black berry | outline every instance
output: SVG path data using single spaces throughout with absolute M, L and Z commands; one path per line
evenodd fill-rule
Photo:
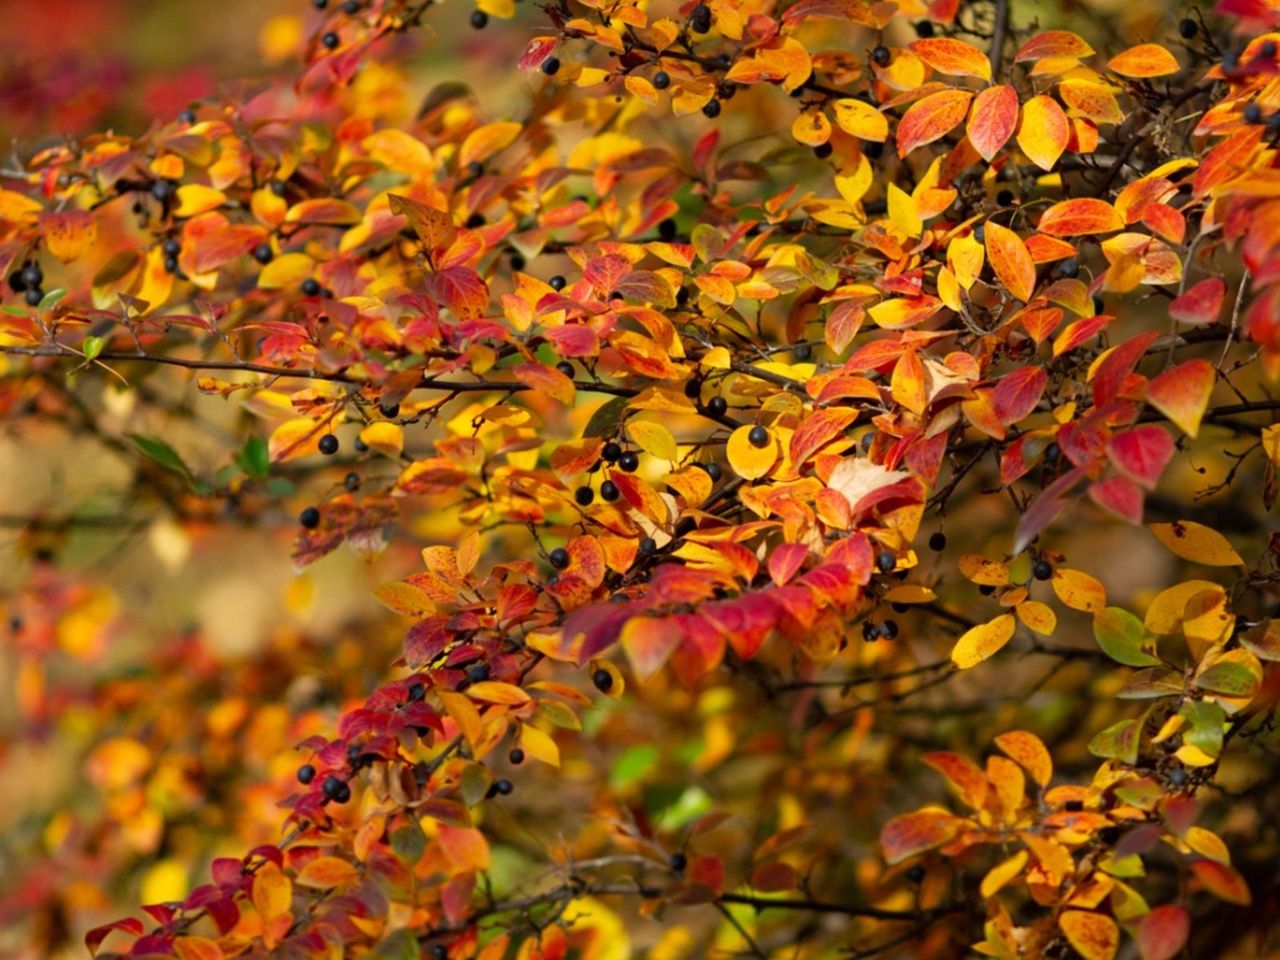
M 1189 18 L 1184 18 L 1179 22 L 1178 29 L 1181 36 L 1185 39 L 1192 39 L 1198 34 L 1198 26 L 1196 22 Z
M 553 56 L 548 58 L 542 62 L 541 67 L 542 72 L 548 76 L 553 76 L 559 71 L 561 64 L 559 59 Z
M 723 473 L 719 464 L 712 462 L 702 465 L 703 468 L 713 482 L 718 482 L 722 477 Z
M 196 115 L 194 111 L 190 109 L 185 109 L 179 112 L 178 118 L 181 123 L 188 125 L 194 124 L 196 121 Z
M 525 760 L 525 753 L 521 748 L 517 747 L 512 749 L 509 754 L 509 761 L 514 765 L 520 765 Z
M 637 454 L 632 451 L 627 451 L 622 454 L 618 461 L 619 468 L 628 473 L 637 471 L 639 464 L 639 459 Z
M 566 278 L 561 275 L 553 275 L 548 281 L 548 285 L 554 290 L 558 292 L 563 290 L 567 284 Z
M 879 45 L 873 49 L 871 56 L 874 63 L 879 66 L 883 67 L 888 65 L 891 59 L 891 53 L 889 49 L 883 45 Z
M 306 278 L 300 286 L 301 291 L 305 296 L 314 297 L 319 295 L 321 291 L 321 286 L 319 282 L 313 278 Z
M 384 402 L 379 402 L 379 411 L 384 418 L 391 419 L 397 418 L 400 413 L 400 405 L 395 402 Z
M 577 504 L 584 507 L 589 505 L 593 502 L 594 496 L 594 492 L 591 487 L 586 485 L 578 487 L 575 491 L 574 497 Z
M 328 434 L 320 438 L 318 445 L 319 451 L 326 456 L 336 454 L 339 448 L 339 442 L 337 436 L 332 434 Z
M 813 152 L 816 158 L 821 159 L 825 159 L 831 156 L 833 152 L 833 146 L 829 142 L 814 146 Z
M 883 573 L 887 573 L 893 570 L 896 565 L 896 556 L 894 552 L 889 550 L 885 550 L 878 553 L 875 560 L 877 568 Z
M 897 622 L 891 619 L 887 619 L 880 625 L 880 634 L 888 639 L 893 639 L 898 636 L 899 630 Z
M 704 116 L 714 119 L 720 115 L 721 111 L 721 102 L 716 99 L 712 99 L 706 103 L 702 109 Z
M 471 15 L 470 22 L 472 27 L 478 30 L 486 27 L 489 20 L 488 14 L 480 10 L 474 10 Z
M 329 775 L 324 780 L 322 784 L 322 790 L 325 796 L 332 800 L 336 800 L 343 790 L 347 786 L 345 782 L 337 776 Z
M 424 684 L 420 682 L 415 682 L 408 687 L 407 696 L 410 702 L 421 702 L 425 697 L 426 688 Z
M 997 204 L 1003 207 L 1011 206 L 1014 201 L 1015 195 L 1011 190 L 1003 189 L 997 193 L 996 198 Z
M 570 562 L 570 556 L 565 548 L 556 548 L 549 553 L 549 561 L 554 568 L 561 570 L 566 569 Z
M 940 531 L 935 531 L 929 538 L 928 544 L 931 549 L 937 552 L 944 550 L 947 544 L 947 539 L 945 534 Z
M 176 256 L 166 256 L 164 259 L 163 264 L 165 271 L 171 274 L 176 274 L 179 269 L 179 262 Z
M 695 378 L 689 380 L 684 384 L 683 391 L 685 396 L 690 399 L 695 399 L 699 398 L 701 391 L 701 381 Z
M 1079 262 L 1074 257 L 1061 262 L 1056 269 L 1057 274 L 1061 277 L 1066 278 L 1075 278 L 1079 273 Z
M 1255 102 L 1251 102 L 1245 106 L 1243 113 L 1243 118 L 1246 123 L 1251 124 L 1260 124 L 1262 121 L 1262 108 Z
M 612 688 L 613 682 L 612 674 L 607 670 L 603 668 L 599 668 L 593 673 L 592 682 L 599 691 L 603 692 L 607 692 Z
M 600 485 L 600 498 L 606 502 L 611 502 L 615 501 L 619 498 L 620 492 L 614 481 L 606 480 Z
M 688 863 L 687 856 L 681 852 L 674 852 L 670 858 L 670 865 L 672 870 L 677 873 L 682 873 L 686 868 Z
M 919 22 L 914 26 L 918 37 L 923 38 L 930 38 L 934 36 L 934 27 L 931 21 L 925 20 Z
M 297 771 L 297 780 L 304 785 L 310 784 L 316 775 L 316 769 L 313 765 L 308 763 L 301 766 Z
M 1064 805 L 1064 809 L 1069 812 L 1080 812 L 1085 808 L 1082 800 L 1069 800 Z
M 1043 581 L 1048 580 L 1053 576 L 1054 570 L 1052 564 L 1045 560 L 1041 559 L 1036 561 L 1033 566 L 1033 576 L 1038 580 Z
M 650 537 L 644 537 L 639 541 L 638 548 L 638 552 L 640 556 L 647 556 L 652 554 L 656 549 L 656 541 Z
M 436 944 L 431 947 L 430 955 L 432 960 L 448 960 L 448 948 L 440 944 Z
M 337 48 L 341 42 L 339 36 L 336 32 L 330 31 L 324 34 L 321 41 L 323 46 L 327 49 L 332 50 Z
M 470 161 L 466 167 L 468 174 L 473 177 L 477 178 L 483 175 L 484 171 L 484 164 L 478 161 Z
M 674 219 L 670 218 L 666 218 L 658 223 L 658 231 L 660 239 L 667 242 L 673 241 L 677 233 L 677 225 Z
M 925 877 L 925 870 L 923 866 L 919 864 L 915 864 L 906 871 L 904 875 L 907 880 L 912 883 L 917 884 L 921 883 Z
M 574 375 L 574 367 L 569 361 L 562 361 L 556 364 L 556 369 L 564 375 L 564 376 L 572 378 Z
M 526 264 L 524 256 L 516 251 L 510 254 L 510 264 L 513 271 L 521 271 L 525 268 Z
M 252 255 L 260 264 L 268 264 L 273 258 L 273 252 L 269 243 L 263 243 L 254 248 Z
M 768 430 L 759 424 L 751 428 L 748 434 L 748 440 L 751 445 L 757 448 L 763 448 L 768 445 L 770 438 Z
M 35 307 L 39 305 L 43 299 L 44 295 L 43 289 L 37 288 L 26 288 L 24 295 L 24 300 L 30 306 Z
M 726 399 L 721 396 L 715 396 L 708 401 L 706 406 L 709 413 L 713 416 L 718 417 L 722 417 L 727 413 L 728 405 Z
M 173 237 L 167 237 L 162 246 L 162 251 L 166 256 L 177 257 L 181 252 L 181 245 L 180 241 Z
M 616 441 L 609 441 L 604 446 L 602 452 L 602 457 L 606 462 L 613 463 L 618 461 L 624 452 L 621 447 Z
M 489 679 L 490 673 L 489 663 L 484 662 L 478 662 L 467 669 L 467 679 L 473 683 L 483 682 Z
M 978 587 L 979 593 L 984 596 L 990 596 L 994 594 L 996 586 L 988 584 L 983 584 Z
M 793 355 L 797 360 L 806 361 L 812 357 L 812 346 L 807 343 L 799 343 L 793 349 Z
M 975 240 L 980 243 L 985 243 L 985 230 L 984 225 L 980 224 L 972 230 L 972 235 Z
M 158 180 L 152 184 L 150 192 L 155 199 L 162 202 L 166 201 L 172 196 L 175 191 L 175 186 L 173 182 L 168 180 Z
M 349 15 L 353 15 L 359 11 L 361 5 L 359 0 L 346 0 L 343 5 L 343 12 Z
M 270 189 L 273 195 L 279 198 L 285 197 L 287 192 L 287 184 L 283 181 L 277 180 L 270 183 Z
M 671 79 L 668 73 L 661 70 L 655 73 L 651 81 L 656 90 L 666 90 L 670 85 Z
M 484 215 L 476 211 L 470 215 L 465 222 L 464 226 L 469 229 L 477 228 L 484 225 L 486 221 Z
M 1045 460 L 1051 464 L 1057 462 L 1061 455 L 1061 449 L 1057 443 L 1051 443 L 1045 450 Z
M 514 786 L 511 780 L 503 778 L 496 781 L 494 785 L 497 793 L 505 796 L 509 795 L 513 792 Z
M 320 525 L 321 516 L 320 512 L 314 505 L 306 508 L 299 514 L 298 521 L 300 525 L 306 529 L 315 529 Z

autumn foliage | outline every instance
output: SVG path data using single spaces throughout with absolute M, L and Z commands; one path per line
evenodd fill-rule
M 398 0 L 301 4 L 292 19 L 272 20 L 266 50 L 301 42 L 295 71 L 207 95 L 144 129 L 22 144 L 0 172 L 0 410 L 15 444 L 60 436 L 114 465 L 98 491 L 3 517 L 14 559 L 3 678 L 16 694 L 0 748 L 11 790 L 23 791 L 19 759 L 75 733 L 80 779 L 13 832 L 0 885 L 0 949 L 15 956 L 360 958 L 1043 957 L 1258 957 L 1278 952 L 1280 540 L 1273 532 L 1280 434 L 1280 7 L 1262 0 L 1221 0 L 1214 11 L 1149 9 L 1116 23 L 1008 0 L 603 2 L 482 0 L 477 8 Z M 248 562 L 295 568 L 286 603 L 313 615 L 268 626 L 269 643 L 229 655 L 167 614 L 163 576 L 130 606 L 76 546 L 82 529 L 122 552 L 139 528 L 172 574 L 203 554 L 210 580 Z M 353 608 L 309 579 L 354 552 L 378 576 Z M 141 630 L 131 669 L 89 674 Z M 150 580 L 125 558 L 114 577 Z

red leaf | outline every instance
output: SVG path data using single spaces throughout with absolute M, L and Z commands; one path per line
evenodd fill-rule
M 1036 227 L 1040 232 L 1057 237 L 1104 233 L 1121 230 L 1125 227 L 1123 219 L 1110 203 L 1094 198 L 1077 198 L 1057 203 L 1047 209 Z
M 1186 433 L 1192 437 L 1196 436 L 1201 420 L 1209 402 L 1216 376 L 1214 368 L 1207 360 L 1193 359 L 1180 364 L 1157 377 L 1147 385 L 1146 399 Z
M 1219 316 L 1226 292 L 1226 284 L 1222 279 L 1214 277 L 1203 280 L 1196 284 L 1169 304 L 1169 313 L 1171 318 L 1177 321 L 1197 326 L 1204 326 L 1215 322 Z
M 1117 467 L 1130 478 L 1148 489 L 1154 489 L 1160 476 L 1174 454 L 1175 442 L 1167 431 L 1156 425 L 1142 425 L 1114 436 L 1110 443 L 1110 455 Z
M 793 466 L 798 468 L 811 456 L 838 436 L 858 418 L 860 410 L 844 407 L 818 410 L 806 418 L 792 436 L 789 451 L 790 458 Z
M 1030 366 L 1017 370 L 1001 379 L 995 386 L 992 397 L 993 404 L 996 414 L 1003 425 L 1009 426 L 1021 420 L 1034 410 L 1048 382 L 1048 375 L 1042 367 Z
M 1189 935 L 1190 919 L 1185 909 L 1179 905 L 1169 904 L 1154 909 L 1144 917 L 1138 925 L 1136 937 L 1142 960 L 1171 960 L 1183 950 Z
M 454 267 L 432 275 L 435 291 L 440 300 L 461 320 L 475 320 L 483 315 L 489 304 L 489 291 L 485 282 L 474 270 L 464 267 Z
M 125 932 L 135 937 L 141 936 L 146 930 L 140 919 L 129 917 L 91 929 L 85 936 L 85 943 L 91 954 L 96 954 L 98 948 L 110 933 L 117 930 Z
M 1141 489 L 1127 477 L 1115 476 L 1091 485 L 1088 492 L 1091 499 L 1104 509 L 1125 520 L 1136 525 L 1142 522 L 1144 496 Z
M 910 857 L 934 848 L 949 840 L 956 833 L 957 821 L 951 814 L 938 811 L 918 811 L 896 817 L 888 822 L 881 831 L 881 842 L 887 862 L 891 865 L 898 863 Z
M 967 128 L 967 134 L 971 143 L 982 157 L 989 162 L 1008 140 L 1017 125 L 1019 102 L 1016 90 L 1010 85 L 999 85 L 982 90 L 974 99 Z
M 781 544 L 772 551 L 768 559 L 768 568 L 772 581 L 779 586 L 784 585 L 792 579 L 801 567 L 808 556 L 809 552 L 808 548 L 799 544 Z

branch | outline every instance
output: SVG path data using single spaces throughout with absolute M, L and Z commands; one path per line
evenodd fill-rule
M 993 77 L 998 78 L 1002 64 L 1005 39 L 1008 28 L 1008 0 L 995 0 L 995 21 L 991 44 L 990 59 Z

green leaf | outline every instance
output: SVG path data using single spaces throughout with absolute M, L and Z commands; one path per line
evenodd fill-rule
M 57 288 L 47 292 L 39 302 L 38 309 L 45 310 L 51 309 L 59 303 L 66 295 L 67 291 L 61 288 Z
M 1109 657 L 1124 665 L 1140 667 L 1161 665 L 1161 661 L 1143 649 L 1148 636 L 1142 622 L 1126 610 L 1116 607 L 1109 607 L 1096 616 L 1094 622 L 1094 635 L 1100 647 Z
M 630 398 L 624 397 L 616 397 L 607 402 L 594 412 L 583 431 L 583 437 L 606 437 L 613 436 L 617 431 L 619 422 Z
M 1089 752 L 1098 757 L 1113 759 L 1132 764 L 1137 760 L 1142 725 L 1140 720 L 1131 719 L 1118 722 L 1108 727 L 1096 735 L 1088 745 Z
M 236 463 L 246 475 L 255 478 L 263 478 L 269 473 L 270 465 L 269 448 L 266 440 L 259 436 L 251 436 L 246 442 L 243 448 L 235 454 Z
M 11 316 L 26 317 L 29 315 L 28 310 L 22 307 L 15 305 L 7 305 L 0 309 L 0 312 Z
M 1257 690 L 1260 678 L 1244 664 L 1230 662 L 1221 662 L 1212 666 L 1193 680 L 1195 686 L 1204 690 L 1236 697 L 1251 697 Z
M 424 854 L 426 846 L 426 837 L 421 827 L 416 820 L 409 818 L 406 822 L 393 831 L 390 838 L 392 848 L 397 857 L 409 865 L 415 865 Z
M 394 932 L 379 944 L 373 951 L 371 956 L 383 960 L 420 960 L 422 953 L 415 934 L 407 928 L 402 928 Z
M 1223 743 L 1223 730 L 1226 718 L 1225 712 L 1219 704 L 1202 701 L 1195 701 L 1184 706 L 1180 711 L 1187 724 L 1183 730 L 1183 741 L 1195 746 L 1209 756 L 1215 757 L 1220 754 Z
M 163 440 L 156 438 L 130 432 L 127 437 L 143 455 L 165 468 L 189 480 L 193 477 L 191 471 L 173 448 Z
M 91 361 L 100 355 L 105 344 L 104 338 L 97 336 L 86 336 L 83 342 L 83 351 L 87 361 Z
M 1163 668 L 1151 668 L 1137 671 L 1130 676 L 1124 686 L 1115 696 L 1122 699 L 1147 699 L 1181 695 L 1186 691 L 1182 675 L 1174 671 Z

